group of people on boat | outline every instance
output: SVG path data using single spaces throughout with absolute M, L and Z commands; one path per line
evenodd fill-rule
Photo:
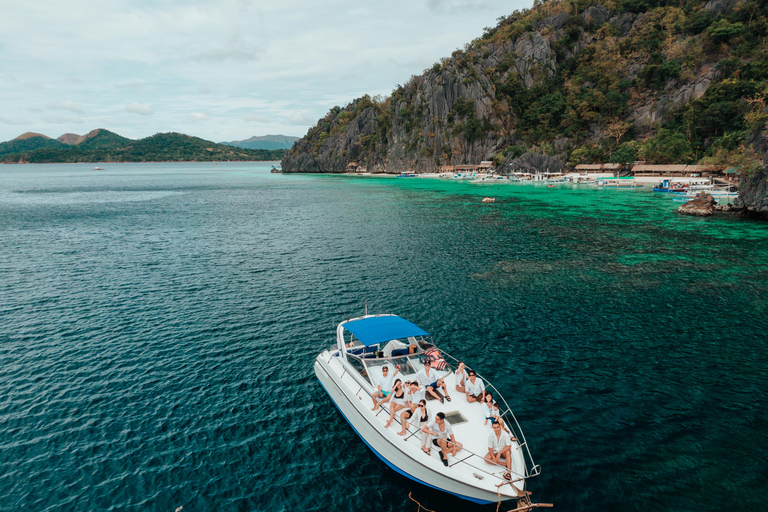
M 373 411 L 385 403 L 389 402 L 390 416 L 384 427 L 389 429 L 398 411 L 402 428 L 398 434 L 405 437 L 409 425 L 422 433 L 422 451 L 430 456 L 432 446 L 439 448 L 439 456 L 444 465 L 448 467 L 448 454 L 455 456 L 464 446 L 456 440 L 451 424 L 446 421 L 444 412 L 437 412 L 431 420 L 427 408 L 427 394 L 442 403 L 446 400 L 451 401 L 444 379 L 439 377 L 432 367 L 432 360 L 426 357 L 422 369 L 416 373 L 416 380 L 403 382 L 399 378 L 395 379 L 401 368 L 398 364 L 390 375 L 388 366 L 382 366 L 382 374 L 377 383 L 377 388 L 371 396 L 373 403 Z M 487 463 L 506 467 L 505 479 L 511 479 L 511 454 L 512 442 L 517 440 L 508 430 L 501 416 L 499 403 L 493 400 L 493 394 L 485 390 L 485 385 L 474 370 L 466 368 L 464 364 L 460 362 L 455 373 L 455 390 L 464 394 L 468 403 L 479 402 L 482 406 L 486 425 L 490 424 L 492 431 L 488 437 L 488 452 L 484 457 Z

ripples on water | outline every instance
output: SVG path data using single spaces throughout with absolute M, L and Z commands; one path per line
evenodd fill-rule
M 417 510 L 408 493 L 433 510 L 496 510 L 464 503 L 417 485 L 389 470 L 364 447 L 317 385 L 311 368 L 316 353 L 333 342 L 336 323 L 361 312 L 366 298 L 372 312 L 395 312 L 428 329 L 453 354 L 472 363 L 498 386 L 516 412 L 543 474 L 529 483 L 536 500 L 554 502 L 560 510 L 720 510 L 725 502 L 738 510 L 764 510 L 768 445 L 766 433 L 768 226 L 729 218 L 697 219 L 674 216 L 675 204 L 644 191 L 609 191 L 512 185 L 489 187 L 431 180 L 271 175 L 267 164 L 113 165 L 96 174 L 87 166 L 1 166 L 0 182 L 0 509 L 5 510 L 226 510 Z M 480 205 L 480 197 L 495 195 L 495 204 Z

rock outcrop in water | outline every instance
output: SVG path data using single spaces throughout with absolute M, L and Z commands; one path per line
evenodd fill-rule
M 698 216 L 712 216 L 715 209 L 716 202 L 710 194 L 703 192 L 698 194 L 695 198 L 687 202 L 678 208 L 677 212 L 682 214 Z

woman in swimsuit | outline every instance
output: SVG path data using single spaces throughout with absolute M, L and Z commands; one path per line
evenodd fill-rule
M 402 386 L 401 380 L 397 379 L 391 391 L 390 395 L 392 398 L 390 402 L 390 419 L 385 423 L 385 428 L 389 428 L 393 421 L 396 411 L 406 408 L 405 399 L 405 392 Z
M 421 399 L 418 403 L 417 407 L 409 418 L 405 418 L 404 415 L 401 415 L 402 430 L 398 434 L 402 436 L 406 435 L 406 428 L 409 424 L 420 431 L 427 423 L 428 419 L 428 413 L 426 407 L 426 399 Z

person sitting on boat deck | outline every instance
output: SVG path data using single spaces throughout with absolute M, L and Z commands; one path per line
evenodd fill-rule
M 493 411 L 493 406 L 494 402 L 492 393 L 488 392 L 484 395 L 482 402 L 483 409 L 483 414 L 485 418 L 484 426 L 490 422 L 492 425 L 495 421 L 495 417 Z
M 390 405 L 390 419 L 385 423 L 385 428 L 389 428 L 394 419 L 396 411 L 406 408 L 405 401 L 405 391 L 403 388 L 401 379 L 397 379 L 395 382 L 388 398 L 392 398 Z
M 429 445 L 430 436 L 436 437 L 432 440 L 432 444 L 440 448 L 440 458 L 444 465 L 448 467 L 448 454 L 455 456 L 457 452 L 463 448 L 463 445 L 456 440 L 450 423 L 445 421 L 445 414 L 439 411 L 435 416 L 434 421 L 423 427 L 421 431 L 428 435 L 427 439 L 425 444 Z M 429 454 L 428 450 L 424 451 Z
M 405 382 L 406 390 L 406 394 L 405 398 L 406 408 L 400 415 L 402 425 L 409 418 L 411 417 L 418 407 L 419 401 L 425 398 L 425 391 L 419 387 L 417 381 Z
M 475 371 L 470 369 L 468 372 L 468 379 L 465 383 L 467 401 L 470 403 L 477 402 L 481 402 L 485 393 L 485 386 L 482 380 L 477 377 Z
M 424 426 L 426 426 L 429 419 L 426 404 L 426 400 L 422 398 L 416 405 L 416 410 L 412 413 L 409 411 L 404 411 L 401 415 L 401 422 L 402 428 L 398 435 L 404 436 L 407 432 L 407 426 L 409 424 L 421 432 Z M 422 433 L 422 450 L 429 454 L 427 445 L 426 447 L 426 440 L 427 434 Z
M 431 363 L 429 359 L 426 359 L 423 364 L 423 368 L 417 372 L 417 377 L 424 387 L 425 391 L 438 400 L 443 404 L 443 399 L 434 391 L 438 388 L 442 388 L 446 399 L 451 402 L 451 397 L 448 395 L 446 386 L 442 378 L 438 378 L 436 372 L 430 373 L 431 367 Z
M 504 479 L 511 480 L 511 441 L 510 436 L 506 432 L 502 431 L 500 423 L 496 422 L 492 424 L 493 431 L 488 437 L 488 453 L 485 457 L 485 461 L 494 465 L 505 466 L 507 471 L 504 475 Z M 500 462 L 504 458 L 504 463 Z
M 426 398 L 426 392 L 423 388 L 419 387 L 419 382 L 415 380 L 410 383 L 406 382 L 406 405 L 408 405 L 410 412 L 413 413 L 418 406 L 419 401 Z
M 463 362 L 459 362 L 458 366 L 455 372 L 455 380 L 456 384 L 455 386 L 456 390 L 462 393 L 466 393 L 465 386 L 466 374 L 466 370 L 465 366 Z
M 383 398 L 381 404 L 389 400 L 388 394 L 389 395 L 392 385 L 392 381 L 399 371 L 401 365 L 397 365 L 395 370 L 390 376 L 388 366 L 382 366 L 382 375 L 378 381 L 377 386 L 377 390 L 371 395 L 374 404 L 373 411 L 375 411 L 379 405 L 377 398 Z
M 509 433 L 509 431 L 505 424 L 505 423 L 500 413 L 500 404 L 494 400 L 493 405 L 493 412 L 492 412 L 494 419 L 491 423 L 496 422 L 500 423 L 501 427 L 505 432 Z M 511 439 L 516 441 L 516 438 Z

